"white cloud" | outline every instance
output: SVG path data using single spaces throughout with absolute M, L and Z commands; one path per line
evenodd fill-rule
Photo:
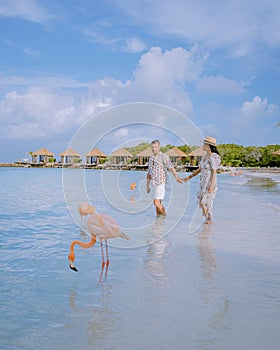
M 133 37 L 135 38 L 130 38 L 125 40 L 126 42 L 126 46 L 123 50 L 131 53 L 136 53 L 143 52 L 147 47 L 147 45 L 140 39 Z
M 186 85 L 200 83 L 200 89 L 209 92 L 209 88 L 218 93 L 228 93 L 235 94 L 242 93 L 242 84 L 222 77 L 210 77 L 199 80 L 204 70 L 204 65 L 209 55 L 202 53 L 197 46 L 188 51 L 180 48 L 163 51 L 159 48 L 153 48 L 142 56 L 130 80 L 123 82 L 113 79 L 106 79 L 85 83 L 65 77 L 51 77 L 33 78 L 0 76 L 3 84 L 11 83 L 9 92 L 5 93 L 0 100 L 0 107 L 1 137 L 13 139 L 45 139 L 51 137 L 55 140 L 72 135 L 76 128 L 92 116 L 111 106 L 129 102 L 145 101 L 164 104 L 174 108 L 192 118 L 193 112 L 192 101 L 186 89 Z M 202 126 L 204 133 L 212 134 L 226 143 L 229 134 L 231 138 L 229 142 L 238 142 L 243 143 L 244 139 L 253 144 L 267 140 L 269 131 L 275 133 L 274 127 L 279 120 L 279 111 L 277 105 L 269 103 L 267 98 L 256 97 L 244 102 L 239 108 L 228 109 L 217 103 L 215 105 L 201 106 L 201 112 L 206 115 L 204 119 L 200 117 L 194 120 Z M 115 140 L 128 138 L 127 128 L 121 128 L 114 133 Z M 135 129 L 135 137 L 140 136 Z M 31 82 L 37 84 L 29 87 Z
M 117 138 L 123 138 L 127 136 L 128 134 L 128 129 L 126 128 L 119 128 L 121 129 L 117 129 L 114 134 Z
M 198 118 L 197 122 L 203 131 L 204 135 L 208 134 L 216 137 L 219 143 L 235 143 L 243 145 L 265 145 L 271 143 L 279 143 L 280 130 L 275 126 L 279 120 L 279 106 L 269 102 L 267 98 L 263 98 L 256 96 L 249 100 L 245 101 L 240 104 L 240 106 L 232 107 L 226 107 L 222 104 L 218 103 L 211 103 L 201 107 L 201 114 Z
M 203 43 L 212 48 L 226 47 L 231 49 L 233 55 L 243 55 L 249 52 L 258 43 L 263 43 L 269 45 L 280 46 L 280 23 L 279 18 L 280 8 L 280 4 L 278 0 L 257 1 L 249 0 L 245 1 L 241 0 L 223 0 L 225 1 L 214 0 L 210 3 L 206 0 L 199 0 L 195 1 L 183 0 L 163 0 L 159 2 L 152 0 L 147 0 L 144 7 L 142 0 L 120 0 L 114 1 L 110 0 L 111 3 L 119 7 L 122 12 L 127 15 L 127 21 L 139 24 L 153 35 L 175 37 L 194 43 L 198 42 Z
M 211 124 L 206 125 L 202 127 L 203 134 L 206 135 L 204 136 L 211 135 L 217 137 L 219 134 L 219 128 L 217 124 L 215 124 L 211 123 Z M 220 143 L 220 140 L 216 141 L 219 143 Z
M 134 79 L 137 84 L 144 84 L 143 89 L 150 91 L 156 91 L 160 94 L 165 90 L 177 86 L 182 86 L 187 82 L 192 82 L 197 80 L 203 70 L 203 64 L 208 57 L 208 55 L 201 52 L 197 46 L 194 46 L 189 52 L 180 47 L 164 52 L 158 47 L 151 48 L 150 51 L 141 57 L 138 68 L 134 73 Z
M 40 56 L 40 52 L 38 50 L 29 48 L 24 48 L 24 50 L 23 50 L 25 54 L 34 58 L 38 58 Z
M 83 33 L 89 42 L 96 43 L 107 47 L 113 51 L 118 51 L 116 50 L 132 53 L 138 53 L 142 52 L 147 48 L 147 44 L 142 40 L 140 38 L 134 37 L 125 38 L 126 34 L 119 33 L 118 30 L 116 34 L 116 31 L 113 27 L 103 23 L 99 25 L 93 25 L 89 28 L 83 30 Z M 119 29 L 120 33 L 122 31 Z
M 44 23 L 51 17 L 49 13 L 39 5 L 37 0 L 2 0 L 0 4 L 0 16 L 21 18 L 27 20 L 40 23 Z
M 205 77 L 198 81 L 197 86 L 198 91 L 201 93 L 208 94 L 213 95 L 211 94 L 220 95 L 239 95 L 243 93 L 244 89 L 242 85 L 236 81 L 224 78 L 225 77 L 217 76 L 218 77 L 208 76 L 210 77 Z
M 269 104 L 267 98 L 262 99 L 261 97 L 257 96 L 255 96 L 251 102 L 249 101 L 244 102 L 241 109 L 242 116 L 242 120 L 254 120 L 261 119 L 265 120 L 266 118 L 271 116 L 275 114 L 279 110 L 277 106 L 273 104 Z
M 90 117 L 112 105 L 112 80 L 104 84 L 104 81 L 96 81 L 95 83 L 87 86 L 87 90 L 82 92 L 73 89 L 69 90 L 65 90 L 59 87 L 49 86 L 35 86 L 27 88 L 20 87 L 21 93 L 14 90 L 7 93 L 0 99 L 0 122 L 2 126 L 0 133 L 1 137 L 9 139 L 23 139 L 54 138 L 69 133 L 72 129 L 72 132 Z M 113 85 L 118 86 L 115 80 Z
M 2 89 L 11 89 L 11 87 L 15 87 L 22 86 L 27 87 L 40 85 L 41 86 L 50 87 L 57 86 L 55 87 L 68 88 L 83 89 L 88 87 L 88 83 L 82 82 L 68 77 L 56 75 L 56 76 L 52 75 L 28 76 L 29 77 L 14 75 L 6 75 L 8 74 L 0 71 L 0 86 L 2 86 Z
M 80 125 L 91 116 L 111 106 L 124 103 L 141 101 L 159 103 L 167 105 L 181 111 L 189 116 L 193 113 L 191 100 L 189 95 L 185 90 L 185 83 L 196 81 L 203 70 L 203 65 L 208 55 L 201 53 L 198 47 L 193 47 L 189 52 L 181 48 L 176 48 L 169 51 L 163 51 L 159 48 L 153 48 L 142 56 L 131 80 L 123 82 L 112 79 L 105 79 L 87 83 L 79 83 L 78 81 L 62 77 L 44 77 L 40 78 L 10 77 L 3 75 L 2 83 L 6 90 L 9 83 L 10 90 L 0 99 L 0 121 L 2 125 L 2 136 L 6 138 L 21 139 L 40 138 L 64 134 Z M 120 130 L 118 136 L 124 136 L 124 130 Z
M 189 52 L 181 48 L 176 48 L 169 51 L 163 51 L 159 48 L 151 48 L 147 53 L 142 55 L 138 65 L 133 74 L 132 79 L 122 83 L 122 82 L 111 79 L 106 79 L 94 82 L 90 87 L 90 93 L 95 96 L 98 95 L 110 97 L 112 104 L 117 104 L 129 102 L 142 101 L 160 103 L 173 107 L 189 115 L 193 113 L 191 100 L 187 91 L 185 91 L 185 84 L 197 80 L 203 70 L 204 63 L 208 56 L 200 51 L 198 47 L 194 46 Z
M 266 144 L 269 142 L 276 143 L 276 140 L 279 140 L 279 131 L 275 126 L 279 117 L 279 109 L 277 105 L 269 103 L 267 98 L 263 98 L 256 96 L 250 101 L 245 101 L 242 105 L 239 110 L 232 111 L 228 116 L 229 122 L 227 127 L 231 132 L 231 137 L 233 137 L 241 143 L 249 145 L 257 145 Z
M 82 32 L 89 41 L 90 42 L 99 44 L 105 46 L 109 47 L 112 50 L 116 50 L 116 49 L 122 42 L 122 38 L 118 36 L 114 36 L 111 34 L 107 34 L 97 27 L 97 28 L 90 29 L 86 29 Z
M 14 139 L 24 139 L 46 137 L 51 133 L 58 134 L 68 127 L 67 123 L 73 123 L 71 120 L 75 112 L 75 108 L 72 103 L 71 98 L 57 90 L 52 90 L 42 87 L 31 87 L 26 92 L 21 94 L 14 91 L 7 93 L 0 102 L 0 118 L 2 126 L 1 134 L 7 138 Z
M 115 131 L 111 131 L 107 134 L 102 137 L 98 142 L 97 147 L 110 153 L 116 149 L 124 147 L 128 147 L 137 145 L 142 142 L 150 142 L 154 139 L 159 139 L 163 145 L 168 144 L 174 144 L 180 145 L 182 142 L 177 136 L 163 128 L 158 125 L 146 124 L 145 123 L 139 125 L 131 124 L 124 127 Z

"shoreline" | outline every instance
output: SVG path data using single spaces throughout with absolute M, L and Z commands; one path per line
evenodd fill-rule
M 21 168 L 46 168 L 48 169 L 53 168 L 74 169 L 109 170 L 125 170 L 129 171 L 133 170 L 140 171 L 147 170 L 148 167 L 144 165 L 138 166 L 140 165 L 111 165 L 107 166 L 99 165 L 88 165 L 84 164 L 80 165 L 64 165 L 55 163 L 51 163 L 44 165 L 39 164 L 21 163 L 0 163 L 0 167 Z M 280 167 L 236 167 L 222 166 L 218 171 L 219 174 L 230 173 L 235 173 L 238 175 L 245 172 L 248 173 L 261 173 L 280 174 Z M 175 166 L 176 171 L 183 172 L 190 172 L 193 170 L 197 169 L 197 166 L 187 166 Z
M 230 169 L 223 172 L 236 172 L 257 173 L 261 173 L 266 174 L 264 173 L 275 174 L 280 174 L 280 168 L 278 167 L 228 167 L 226 168 Z
M 33 163 L 16 162 L 14 163 L 0 163 L 0 167 L 27 168 L 52 168 L 75 169 L 80 169 L 103 170 L 125 170 L 129 171 L 133 170 L 138 171 L 148 171 L 148 164 L 143 165 L 135 164 L 126 164 L 122 165 L 116 164 L 69 164 L 49 163 L 45 164 Z M 195 171 L 198 167 L 197 165 L 192 165 L 186 164 L 188 165 L 174 165 L 176 171 L 183 172 Z

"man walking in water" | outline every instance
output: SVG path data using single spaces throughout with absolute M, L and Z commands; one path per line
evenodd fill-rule
M 162 204 L 162 200 L 164 199 L 165 193 L 165 185 L 167 181 L 167 170 L 170 170 L 176 179 L 178 183 L 182 183 L 182 180 L 178 177 L 177 173 L 172 164 L 169 157 L 165 154 L 160 151 L 160 140 L 154 140 L 151 145 L 152 149 L 152 154 L 149 160 L 148 171 L 146 183 L 146 190 L 148 194 L 150 191 L 150 183 L 152 180 L 152 184 L 155 188 L 154 195 L 154 203 L 156 210 L 156 214 L 166 216 L 165 208 Z

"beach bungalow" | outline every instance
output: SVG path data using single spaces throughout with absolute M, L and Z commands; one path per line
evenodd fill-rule
M 50 159 L 54 157 L 54 153 L 45 148 L 41 148 L 35 152 L 32 152 L 32 162 L 35 163 L 44 164 L 49 163 Z
M 110 160 L 112 164 L 118 164 L 116 165 L 123 164 L 127 164 L 129 159 L 132 159 L 133 157 L 133 155 L 127 150 L 125 148 L 121 148 L 121 149 L 116 150 L 110 154 Z
M 149 147 L 137 154 L 136 156 L 138 160 L 138 165 L 146 165 L 144 164 L 148 163 L 149 159 L 152 154 L 152 150 L 150 146 Z
M 181 165 L 183 160 L 185 160 L 187 158 L 187 154 L 185 153 L 175 146 L 176 147 L 174 147 L 166 152 L 167 155 L 169 156 L 172 163 L 177 166 L 177 165 Z
M 58 155 L 61 157 L 61 164 L 72 164 L 77 163 L 79 162 L 81 158 L 79 153 L 78 153 L 74 150 L 71 148 L 68 149 Z
M 197 148 L 191 152 L 186 155 L 190 158 L 190 165 L 193 166 L 195 165 L 195 158 L 197 161 L 197 163 L 199 163 L 202 157 L 206 152 L 203 150 L 203 146 L 201 146 Z
M 95 148 L 86 154 L 86 164 L 89 165 L 96 165 L 100 164 L 101 160 L 105 160 L 107 157 L 107 155 L 105 154 L 97 148 Z

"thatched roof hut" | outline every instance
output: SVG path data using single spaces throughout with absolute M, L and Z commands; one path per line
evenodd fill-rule
M 122 148 L 117 150 L 116 150 L 110 154 L 111 162 L 114 164 L 127 164 L 129 159 L 133 158 L 133 156 L 129 151 L 124 148 Z
M 43 163 L 45 164 L 49 162 L 50 158 L 52 158 L 54 157 L 54 153 L 45 148 L 41 148 L 35 152 L 32 152 L 32 162 L 35 163 Z
M 101 160 L 105 160 L 103 159 L 107 158 L 107 155 L 101 151 L 97 148 L 95 148 L 86 154 L 86 164 L 99 164 Z
M 182 162 L 183 159 L 187 158 L 187 154 L 185 153 L 175 146 L 176 147 L 174 147 L 166 152 L 166 153 L 170 158 L 171 162 L 177 165 Z
M 190 165 L 195 165 L 194 162 L 195 164 L 195 159 L 196 157 L 198 163 L 202 157 L 206 152 L 203 150 L 203 146 L 201 146 L 197 148 L 191 152 L 186 155 L 190 158 Z
M 140 165 L 144 165 L 148 162 L 150 157 L 152 154 L 152 149 L 153 148 L 149 147 L 147 148 L 136 155 L 136 156 L 138 159 L 138 164 Z
M 201 146 L 197 148 L 189 153 L 188 154 L 189 157 L 202 157 L 206 152 L 203 150 L 203 146 Z
M 274 155 L 280 155 L 280 149 L 271 153 Z
M 76 152 L 76 151 L 71 148 L 68 149 L 58 155 L 61 157 L 61 163 L 64 164 L 72 164 L 79 161 L 81 159 L 80 154 Z

